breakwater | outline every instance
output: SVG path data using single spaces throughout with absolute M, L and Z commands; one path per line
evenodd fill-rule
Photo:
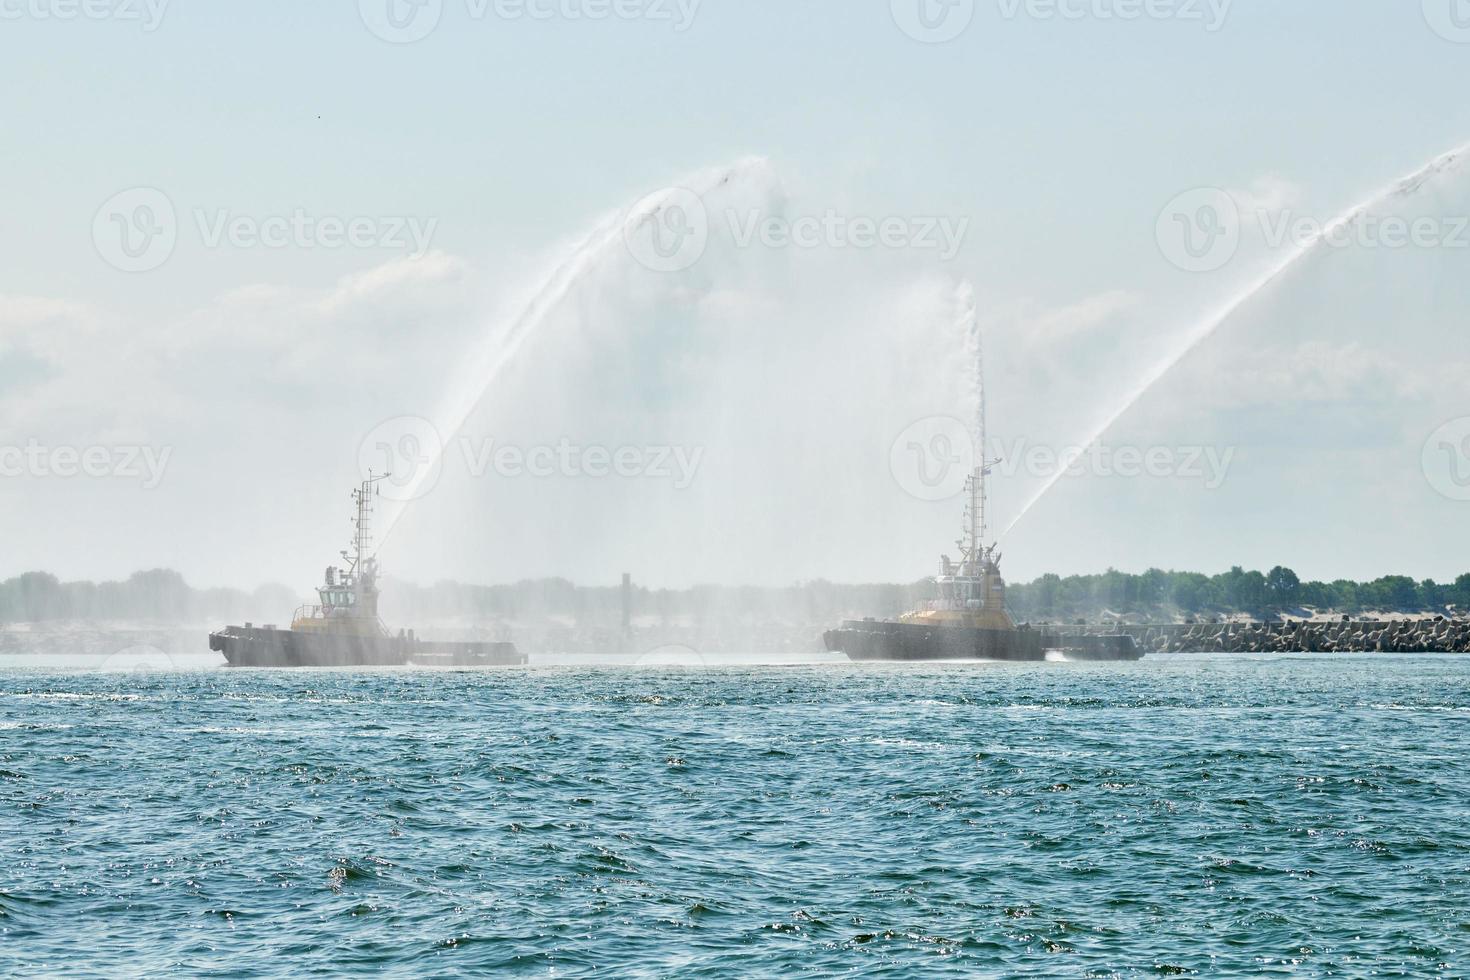
M 1470 619 L 1438 617 L 1433 619 L 1317 622 L 1137 625 L 1089 628 L 1089 632 L 1125 632 L 1133 636 L 1146 653 L 1199 652 L 1231 652 L 1240 653 L 1269 652 L 1323 652 L 1368 653 L 1375 652 L 1470 653 Z

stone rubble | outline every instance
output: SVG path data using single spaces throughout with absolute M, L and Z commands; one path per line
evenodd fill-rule
M 1260 653 L 1321 652 L 1363 653 L 1380 652 L 1413 653 L 1470 653 L 1470 620 L 1440 616 L 1432 619 L 1383 621 L 1194 624 L 1112 627 L 1098 631 L 1131 633 L 1147 653 L 1200 652 Z

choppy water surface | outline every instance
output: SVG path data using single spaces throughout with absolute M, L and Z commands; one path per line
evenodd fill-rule
M 850 971 L 868 975 L 1016 975 L 1467 974 L 1470 970 L 1470 658 L 1249 659 L 1172 657 L 1130 665 L 974 665 L 933 668 L 835 666 L 348 673 L 98 673 L 11 669 L 0 675 L 0 972 L 236 975 L 319 973 L 751 976 Z

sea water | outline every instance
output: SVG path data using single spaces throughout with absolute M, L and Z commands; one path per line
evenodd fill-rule
M 0 668 L 0 974 L 278 976 L 282 975 L 783 976 L 845 972 L 867 976 L 1466 975 L 1470 967 L 1470 657 L 1173 656 L 1126 664 L 815 665 L 349 672 L 153 671 L 94 672 L 38 666 Z

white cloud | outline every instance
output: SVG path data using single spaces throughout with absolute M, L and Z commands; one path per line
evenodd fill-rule
M 1298 207 L 1302 200 L 1302 187 L 1287 179 L 1276 175 L 1263 175 L 1253 181 L 1248 188 L 1232 188 L 1228 192 L 1235 201 L 1243 216 L 1251 216 L 1261 213 L 1272 214 Z

